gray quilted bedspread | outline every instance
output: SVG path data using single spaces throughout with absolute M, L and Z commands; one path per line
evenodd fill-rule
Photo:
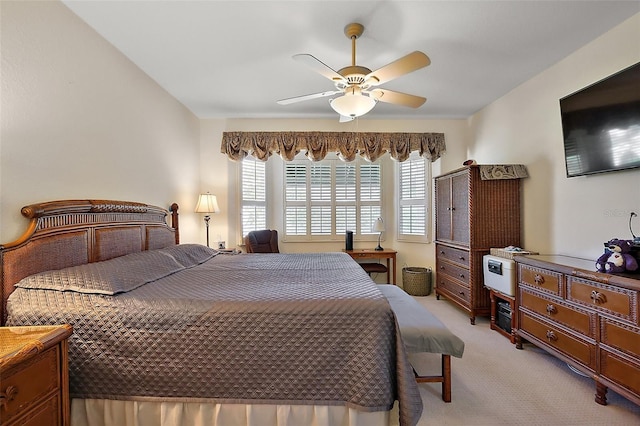
M 389 410 L 398 399 L 401 425 L 416 425 L 422 411 L 421 398 L 401 340 L 394 315 L 386 299 L 362 269 L 345 253 L 318 253 L 314 254 L 278 254 L 218 255 L 196 266 L 174 268 L 173 264 L 164 268 L 166 276 L 141 284 L 120 287 L 111 294 L 102 287 L 97 291 L 69 285 L 69 273 L 41 278 L 33 288 L 16 288 L 8 302 L 8 325 L 68 323 L 75 329 L 69 343 L 71 397 L 134 400 L 167 400 L 300 404 L 344 405 L 366 411 Z M 135 270 L 121 262 L 115 266 L 122 272 Z M 96 273 L 102 277 L 109 275 L 104 266 Z M 55 288 L 58 282 L 63 282 L 64 289 Z

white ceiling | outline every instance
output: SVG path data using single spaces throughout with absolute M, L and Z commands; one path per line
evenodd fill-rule
M 337 118 L 326 97 L 284 106 L 276 104 L 276 100 L 334 89 L 332 82 L 290 57 L 298 53 L 309 53 L 335 70 L 351 64 L 351 43 L 342 30 L 348 23 L 359 22 L 365 26 L 364 35 L 357 40 L 357 64 L 374 70 L 415 50 L 424 51 L 432 61 L 431 65 L 382 85 L 388 89 L 427 97 L 427 102 L 418 109 L 380 103 L 365 118 L 456 118 L 467 117 L 633 15 L 640 12 L 640 1 L 304 1 L 179 1 L 139 1 L 129 0 L 80 1 L 62 0 L 65 4 L 153 79 L 200 118 Z

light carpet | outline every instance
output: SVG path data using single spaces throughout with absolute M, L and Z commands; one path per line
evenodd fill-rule
M 418 426 L 438 425 L 640 425 L 640 407 L 611 390 L 607 392 L 608 406 L 602 406 L 594 402 L 595 384 L 593 380 L 576 374 L 564 363 L 531 344 L 525 344 L 523 350 L 517 350 L 509 340 L 497 332 L 490 329 L 489 318 L 477 317 L 475 325 L 471 325 L 467 314 L 444 298 L 437 300 L 433 292 L 430 296 L 414 298 L 435 315 L 455 334 L 465 342 L 465 351 L 462 358 L 452 358 L 452 403 L 445 403 L 441 398 L 441 384 L 431 383 L 419 385 L 425 409 Z M 440 372 L 440 356 L 433 354 L 411 355 L 412 362 L 418 371 L 424 374 Z

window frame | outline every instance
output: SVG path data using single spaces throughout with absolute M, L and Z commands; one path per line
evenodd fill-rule
M 339 159 L 337 155 L 331 154 L 319 162 L 312 162 L 305 157 L 298 157 L 292 161 L 283 161 L 282 170 L 283 187 L 282 202 L 282 213 L 281 234 L 283 242 L 331 242 L 344 241 L 345 235 L 336 231 L 336 207 L 353 205 L 356 209 L 356 223 L 353 232 L 355 241 L 377 241 L 377 232 L 362 233 L 362 207 L 373 206 L 378 208 L 380 216 L 384 216 L 384 164 L 381 160 L 371 163 L 363 159 L 358 158 L 351 162 L 345 162 Z M 331 188 L 331 201 L 311 200 L 311 184 L 310 180 L 311 168 L 314 164 L 326 164 L 330 164 Z M 336 191 L 336 164 L 353 164 L 356 168 L 355 191 L 355 201 L 337 200 Z M 286 191 L 287 165 L 296 164 L 304 165 L 305 169 L 307 198 L 303 201 L 288 201 Z M 367 164 L 376 164 L 379 168 L 379 201 L 361 201 L 361 166 Z M 331 234 L 311 235 L 311 213 L 313 205 L 318 206 L 330 206 L 332 211 L 331 220 Z M 306 233 L 303 235 L 287 234 L 286 211 L 287 207 L 295 205 L 304 206 L 306 210 Z
M 396 169 L 394 186 L 396 194 L 394 198 L 396 207 L 396 240 L 402 242 L 409 242 L 430 243 L 432 230 L 431 215 L 433 203 L 431 198 L 432 196 L 431 181 L 432 171 L 431 162 L 424 157 L 420 156 L 417 151 L 411 153 L 409 158 L 403 162 L 397 162 L 395 169 Z M 402 168 L 411 165 L 411 162 L 421 161 L 424 165 L 424 198 L 420 199 L 410 199 L 404 200 L 402 197 L 403 191 Z M 425 212 L 424 235 L 408 234 L 402 232 L 402 208 L 409 205 L 420 205 L 424 206 Z
M 238 232 L 240 237 L 240 241 L 243 242 L 247 233 L 254 229 L 268 229 L 270 222 L 269 202 L 271 193 L 270 191 L 269 172 L 269 167 L 268 163 L 255 158 L 249 155 L 238 162 L 238 180 L 239 184 L 238 189 Z M 254 200 L 244 200 L 244 169 L 245 161 L 250 161 L 257 165 L 264 165 L 264 177 L 264 201 Z M 245 232 L 244 209 L 245 206 L 249 206 L 264 207 L 264 226 L 256 226 L 255 228 L 249 229 Z

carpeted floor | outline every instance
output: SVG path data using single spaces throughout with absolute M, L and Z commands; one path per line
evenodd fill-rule
M 488 318 L 476 317 L 476 325 L 471 325 L 467 314 L 443 298 L 438 301 L 433 293 L 428 296 L 415 298 L 434 314 L 465 342 L 465 352 L 462 358 L 452 358 L 452 403 L 444 403 L 441 398 L 441 384 L 419 384 L 424 406 L 424 411 L 418 426 L 438 425 L 640 425 L 640 407 L 610 390 L 607 394 L 609 405 L 602 406 L 594 402 L 595 385 L 593 380 L 576 374 L 563 363 L 544 351 L 530 344 L 525 344 L 523 350 L 518 350 L 504 336 L 490 329 Z M 440 372 L 440 356 L 431 354 L 419 354 L 410 358 L 420 373 Z

